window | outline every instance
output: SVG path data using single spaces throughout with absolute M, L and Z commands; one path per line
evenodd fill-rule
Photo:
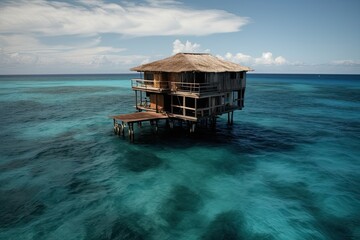
M 196 82 L 199 83 L 205 83 L 205 77 L 206 79 L 205 74 L 206 73 L 201 72 L 197 72 L 195 76 L 196 76 Z
M 243 79 L 244 79 L 244 72 L 240 72 L 240 78 Z
M 195 108 L 195 98 L 191 98 L 187 97 L 185 99 L 185 103 L 186 107 L 193 108 Z
M 145 72 L 144 75 L 144 79 L 147 80 L 154 80 L 154 74 L 150 72 Z
M 230 72 L 230 79 L 236 79 L 236 72 Z

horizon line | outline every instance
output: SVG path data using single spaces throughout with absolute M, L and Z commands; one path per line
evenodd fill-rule
M 124 72 L 122 73 L 31 73 L 11 74 L 0 74 L 0 76 L 42 76 L 71 75 L 118 75 L 135 74 L 139 74 L 139 72 Z M 274 74 L 281 75 L 360 75 L 360 73 L 277 73 L 271 72 L 273 73 L 259 72 L 249 72 L 246 74 L 251 75 L 269 75 L 271 74 L 276 75 Z

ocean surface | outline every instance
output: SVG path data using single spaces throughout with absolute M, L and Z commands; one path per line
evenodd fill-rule
M 162 124 L 157 135 L 146 122 L 141 129 L 135 128 L 135 143 L 130 143 L 128 139 L 114 135 L 110 115 L 134 112 L 134 98 L 129 79 L 139 75 L 84 75 L 0 76 L 0 239 L 50 239 L 184 239 L 222 239 L 277 240 L 332 239 L 337 240 L 360 239 L 360 75 L 282 75 L 248 74 L 245 108 L 234 113 L 234 126 L 227 126 L 227 116 L 219 117 L 216 130 L 201 130 L 194 136 L 178 129 L 170 130 Z

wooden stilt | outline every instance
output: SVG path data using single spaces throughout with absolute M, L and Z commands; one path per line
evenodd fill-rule
M 113 121 L 113 128 L 115 135 L 117 132 L 117 124 L 115 118 Z
M 196 123 L 194 122 L 192 122 L 190 128 L 190 133 L 194 133 L 195 131 Z
M 134 140 L 134 127 L 132 125 L 132 143 Z
M 119 124 L 117 124 L 116 129 L 116 135 L 120 136 L 121 134 L 121 132 Z
M 121 124 L 121 135 L 123 135 L 124 137 L 125 133 L 125 124 L 123 121 Z
M 216 116 L 213 116 L 211 120 L 212 120 L 212 121 L 211 125 L 212 129 L 216 129 Z
M 170 129 L 173 129 L 174 127 L 174 120 L 170 120 L 169 123 Z
M 117 124 L 116 134 L 120 136 L 122 132 L 122 125 L 121 124 Z
M 130 123 L 129 126 L 129 138 L 132 143 L 134 140 L 134 132 L 133 123 Z

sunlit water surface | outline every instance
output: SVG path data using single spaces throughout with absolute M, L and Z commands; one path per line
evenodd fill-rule
M 0 239 L 185 239 L 285 239 L 360 239 L 360 77 L 347 75 L 248 75 L 245 108 L 234 113 L 234 126 L 228 127 L 226 116 L 219 118 L 216 131 L 201 130 L 194 136 L 178 129 L 170 130 L 161 125 L 159 134 L 155 135 L 147 123 L 141 129 L 135 128 L 135 143 L 131 144 L 127 138 L 115 136 L 112 131 L 112 121 L 109 115 L 133 112 L 134 98 L 129 79 L 135 75 L 16 76 L 0 78 Z

